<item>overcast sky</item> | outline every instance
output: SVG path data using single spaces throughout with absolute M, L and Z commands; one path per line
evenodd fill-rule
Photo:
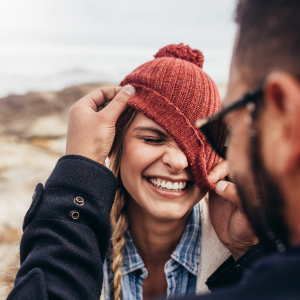
M 0 41 L 33 41 L 57 43 L 71 43 L 106 44 L 115 45 L 127 43 L 136 46 L 155 46 L 163 39 L 166 45 L 169 41 L 175 43 L 196 40 L 200 43 L 211 46 L 228 45 L 232 42 L 235 29 L 233 18 L 235 0 L 111 0 L 107 1 L 99 0 L 9 0 L 0 2 Z

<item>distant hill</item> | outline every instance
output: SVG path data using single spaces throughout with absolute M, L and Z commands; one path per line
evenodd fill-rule
M 97 83 L 93 84 L 87 84 L 70 87 L 58 92 L 32 92 L 25 95 L 13 95 L 0 99 L 0 135 L 12 135 L 21 139 L 30 137 L 34 137 L 34 133 L 31 128 L 38 119 L 51 116 L 56 116 L 54 117 L 61 121 L 57 123 L 63 124 L 67 122 L 68 110 L 74 103 L 88 93 L 97 88 L 105 86 L 110 86 L 113 84 L 107 83 Z M 48 128 L 44 134 L 50 134 L 52 137 L 57 136 L 61 136 L 60 129 L 56 134 L 55 130 L 58 128 L 52 127 L 52 133 L 50 133 Z M 42 128 L 40 128 L 41 133 L 42 135 Z

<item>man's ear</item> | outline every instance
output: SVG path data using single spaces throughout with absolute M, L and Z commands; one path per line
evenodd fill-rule
M 273 134 L 277 136 L 281 155 L 276 159 L 280 160 L 279 165 L 281 169 L 280 172 L 283 174 L 291 174 L 300 170 L 300 83 L 298 79 L 289 73 L 276 71 L 268 75 L 265 81 L 265 98 L 266 106 L 273 111 L 273 115 L 277 118 L 277 124 L 280 124 L 273 129 L 278 131 Z

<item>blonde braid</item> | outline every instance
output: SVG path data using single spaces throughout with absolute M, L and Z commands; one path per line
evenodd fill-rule
M 123 128 L 119 138 L 116 140 L 110 155 L 110 169 L 114 174 L 116 178 L 119 185 L 116 194 L 114 202 L 111 213 L 111 221 L 113 229 L 112 236 L 113 253 L 113 257 L 112 269 L 114 276 L 114 300 L 120 300 L 122 271 L 121 268 L 123 257 L 123 248 L 125 244 L 125 239 L 124 235 L 128 227 L 128 219 L 126 211 L 126 191 L 121 181 L 120 168 L 122 153 L 122 145 L 125 134 L 133 120 L 136 115 L 136 110 L 130 119 L 127 123 Z
M 125 196 L 122 192 L 123 188 L 119 190 L 118 200 L 114 206 L 111 216 L 111 219 L 114 220 L 113 229 L 112 239 L 113 251 L 113 255 L 112 270 L 114 274 L 114 300 L 120 300 L 121 284 L 122 273 L 121 268 L 123 257 L 123 248 L 125 244 L 125 239 L 124 235 L 128 227 L 128 222 L 127 215 L 125 209 Z

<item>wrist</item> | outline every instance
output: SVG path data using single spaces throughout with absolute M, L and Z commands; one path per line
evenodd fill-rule
M 236 261 L 246 254 L 252 247 L 259 243 L 259 241 L 256 236 L 248 235 L 242 234 L 244 235 L 237 235 L 233 237 L 231 237 L 231 244 L 229 244 L 227 248 L 228 248 L 232 255 L 235 261 Z
M 235 262 L 241 258 L 243 256 L 251 249 L 255 246 L 258 245 L 259 241 L 257 240 L 256 239 L 255 243 L 252 244 L 247 246 L 248 247 L 240 248 L 229 249 Z
M 240 249 L 236 250 L 238 249 L 230 250 L 230 251 L 234 260 L 235 260 L 235 262 L 248 252 L 251 248 L 252 247 L 248 247 L 244 249 Z
M 106 167 L 106 162 L 105 164 L 106 158 L 107 157 L 100 156 L 96 154 L 96 155 L 91 154 L 93 153 L 89 153 L 81 151 L 72 151 L 72 150 L 67 148 L 66 151 L 65 155 L 72 155 L 81 156 L 87 158 L 96 162 Z

